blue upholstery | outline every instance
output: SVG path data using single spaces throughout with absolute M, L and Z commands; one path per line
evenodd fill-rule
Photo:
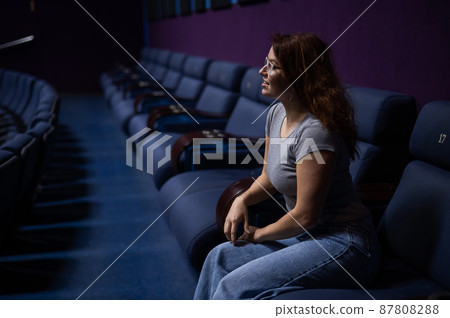
M 264 133 L 265 119 L 263 118 L 258 121 L 253 125 L 251 123 L 252 119 L 263 113 L 267 105 L 259 103 L 244 96 L 240 96 L 225 128 L 225 133 L 235 133 L 239 136 L 254 137 L 264 137 Z M 155 169 L 154 180 L 157 188 L 160 188 L 174 173 L 171 166 L 167 164 L 167 165 Z M 241 83 L 241 87 L 244 87 L 244 91 L 250 96 L 257 98 L 257 86 L 253 81 L 254 94 L 251 94 L 251 91 L 247 84 L 250 82 L 249 77 L 258 83 L 261 81 L 261 77 L 257 78 L 254 75 L 257 70 L 252 68 L 247 70 L 243 80 L 244 84 Z M 155 159 L 154 162 L 157 162 L 165 156 L 164 149 L 156 149 L 153 155 Z M 206 96 L 214 102 L 214 95 L 213 94 Z M 174 137 L 171 141 L 172 145 L 175 141 Z
M 183 102 L 184 106 L 187 100 L 193 102 L 198 99 L 204 87 L 204 78 L 211 59 L 199 57 L 189 56 L 184 63 L 183 70 L 184 77 L 182 76 L 176 88 L 172 94 L 174 98 Z M 126 133 L 130 133 L 131 126 L 136 126 L 138 131 L 145 127 L 147 122 L 146 118 L 148 113 L 147 109 L 161 105 L 175 104 L 175 101 L 169 97 L 166 96 L 161 98 L 141 102 L 138 108 L 138 112 L 146 115 L 135 114 L 132 102 L 127 104 L 123 103 L 113 108 L 113 113 L 120 123 L 123 129 Z M 133 120 L 138 122 L 132 124 Z
M 166 212 L 166 217 L 183 251 L 196 269 L 200 270 L 204 258 L 209 251 L 220 239 L 216 224 L 215 211 L 217 200 L 227 186 L 237 180 L 253 176 L 258 176 L 261 170 L 260 168 L 252 169 L 232 169 L 228 169 L 193 171 L 179 174 L 166 181 L 158 178 L 159 169 L 154 177 L 158 187 L 162 185 L 160 193 L 162 207 L 167 207 L 177 195 L 187 188 L 190 183 L 198 176 L 199 180 Z M 261 103 L 259 93 L 262 80 L 257 68 L 251 68 L 246 71 L 241 83 L 241 94 L 227 123 L 225 132 L 239 136 L 256 137 L 264 137 L 265 123 L 267 104 L 273 100 L 265 99 L 266 103 Z M 197 217 L 186 214 L 184 206 L 193 206 Z M 255 123 L 254 120 L 262 114 L 263 114 Z M 190 224 L 183 227 L 183 223 Z
M 21 169 L 20 183 L 20 187 L 18 191 L 18 196 L 20 200 L 18 211 L 31 204 L 32 194 L 36 185 L 32 183 L 35 181 L 33 177 L 36 170 L 36 164 L 38 160 L 39 148 L 38 141 L 32 136 L 25 134 L 17 134 L 14 138 L 6 142 L 2 145 L 2 149 L 10 152 L 16 155 L 20 160 Z M 19 217 L 15 214 L 15 218 Z
M 18 157 L 10 152 L 0 149 L 0 202 L 1 206 L 0 211 L 0 246 L 3 242 L 3 237 L 10 224 L 13 210 L 15 209 L 18 200 L 18 192 L 20 177 L 20 162 Z
M 2 237 L 11 231 L 12 222 L 20 219 L 20 212 L 29 210 L 38 178 L 42 174 L 39 167 L 44 162 L 43 157 L 49 155 L 45 149 L 49 149 L 48 138 L 57 119 L 59 97 L 53 87 L 44 81 L 37 79 L 33 76 L 13 71 L 1 70 L 0 95 L 3 104 L 0 111 L 0 192 L 1 212 L 0 233 Z
M 429 163 L 450 170 L 450 148 L 448 144 L 450 136 L 450 127 L 449 123 L 450 117 L 448 116 L 449 110 L 449 101 L 435 101 L 427 104 L 421 111 L 419 120 L 416 123 L 412 135 L 410 145 L 410 149 L 413 156 Z M 433 125 L 430 124 L 431 121 Z
M 156 61 L 159 65 L 164 66 L 166 66 L 168 63 L 170 59 L 172 52 L 168 50 L 161 50 L 158 55 Z
M 219 115 L 230 113 L 234 107 L 238 96 L 234 91 L 239 88 L 243 74 L 247 67 L 234 63 L 219 61 L 214 61 L 209 65 L 206 77 L 206 85 L 197 101 L 194 105 L 195 109 Z M 154 127 L 156 130 L 165 132 L 170 131 L 169 127 L 176 127 L 179 123 L 183 123 L 183 128 L 185 132 L 195 130 L 206 129 L 209 124 L 208 128 L 222 128 L 225 124 L 227 120 L 214 118 L 195 116 L 196 122 L 188 115 L 181 114 L 177 116 L 170 116 L 170 118 L 164 118 L 156 123 Z M 134 134 L 147 126 L 147 116 L 143 115 L 139 115 L 130 120 L 129 129 L 130 134 Z M 180 128 L 176 131 L 182 131 Z
M 353 104 L 355 111 L 355 122 L 358 127 L 358 138 L 359 158 L 351 163 L 350 172 L 355 183 L 397 181 L 400 177 L 401 173 L 409 160 L 408 147 L 409 138 L 416 118 L 416 106 L 413 97 L 406 95 L 388 91 L 363 87 L 349 86 L 347 90 L 348 95 Z
M 371 294 L 377 299 L 410 299 L 425 298 L 435 292 L 450 292 L 450 255 L 447 248 L 450 243 L 450 234 L 447 230 L 450 226 L 450 197 L 446 186 L 450 183 L 450 142 L 442 139 L 441 134 L 449 134 L 450 101 L 436 101 L 425 105 L 419 115 L 410 140 L 410 149 L 415 159 L 406 167 L 396 192 L 388 206 L 380 223 L 379 234 L 386 255 L 378 277 L 372 286 L 366 286 Z M 276 299 L 311 299 L 320 294 L 322 299 L 369 299 L 359 290 L 305 290 L 288 293 Z

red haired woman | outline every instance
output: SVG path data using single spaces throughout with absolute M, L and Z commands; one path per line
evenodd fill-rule
M 225 222 L 224 233 L 231 243 L 223 243 L 212 250 L 205 261 L 195 293 L 195 299 L 268 299 L 287 291 L 311 288 L 347 288 L 362 287 L 374 280 L 379 262 L 379 249 L 375 231 L 368 211 L 360 202 L 355 192 L 349 170 L 349 162 L 356 154 L 355 144 L 357 135 L 352 108 L 338 79 L 326 44 L 313 34 L 297 34 L 293 35 L 275 35 L 265 63 L 260 72 L 263 78 L 262 93 L 266 96 L 277 98 L 280 102 L 270 108 L 266 122 L 266 135 L 265 164 L 262 173 L 248 190 L 234 201 Z M 249 226 L 247 206 L 263 201 L 276 192 L 283 194 L 286 202 L 287 213 L 277 221 L 262 228 Z M 237 239 L 236 233 L 239 222 L 244 224 L 244 234 Z

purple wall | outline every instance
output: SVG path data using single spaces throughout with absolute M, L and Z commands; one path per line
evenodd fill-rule
M 410 94 L 416 97 L 419 108 L 429 101 L 440 99 L 450 99 L 450 5 L 449 0 L 378 0 L 332 47 L 337 68 L 343 81 L 351 84 L 391 90 Z M 150 45 L 219 59 L 245 63 L 254 66 L 260 66 L 270 47 L 270 34 L 274 32 L 290 33 L 295 32 L 314 32 L 330 44 L 371 4 L 373 0 L 271 0 L 270 2 L 244 7 L 235 5 L 230 9 L 219 11 L 208 11 L 204 13 L 153 22 L 149 27 Z

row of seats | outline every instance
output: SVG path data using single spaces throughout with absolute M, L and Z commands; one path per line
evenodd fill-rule
M 31 207 L 35 190 L 49 157 L 51 146 L 51 139 L 57 119 L 59 107 L 59 98 L 54 88 L 45 81 L 30 75 L 11 70 L 0 69 L 0 197 L 1 206 L 0 221 L 1 245 L 16 224 L 25 218 Z
M 136 156 L 149 165 L 155 183 L 160 192 L 161 205 L 164 209 L 176 201 L 165 214 L 167 220 L 183 251 L 198 272 L 208 252 L 223 240 L 220 217 L 214 212 L 223 208 L 224 194 L 232 192 L 231 199 L 241 190 L 236 191 L 236 181 L 258 175 L 263 168 L 254 160 L 246 164 L 230 164 L 227 159 L 231 148 L 240 163 L 249 153 L 249 142 L 255 144 L 258 138 L 264 138 L 265 113 L 273 101 L 261 95 L 262 78 L 258 73 L 258 69 L 238 64 L 162 50 L 149 48 L 142 50 L 141 65 L 146 68 L 123 68 L 102 74 L 101 81 L 106 99 L 114 115 L 134 146 Z M 397 218 L 389 219 L 384 211 L 398 184 L 405 168 L 413 157 L 420 158 L 410 148 L 414 141 L 411 136 L 416 119 L 416 104 L 412 96 L 384 90 L 346 85 L 346 91 L 355 109 L 355 119 L 359 129 L 358 142 L 359 157 L 350 163 L 350 173 L 363 201 L 374 214 L 374 221 L 384 229 L 387 223 L 394 235 Z M 448 290 L 448 280 L 442 282 L 422 271 L 415 276 L 429 278 L 437 284 L 428 284 L 429 289 L 420 288 L 417 280 L 407 270 L 404 275 L 398 275 L 402 268 L 389 278 L 396 282 L 406 277 L 414 287 L 411 292 L 401 284 L 393 291 L 394 283 L 378 294 L 380 298 L 397 298 L 422 297 L 434 290 L 439 283 Z M 201 158 L 216 151 L 217 144 L 195 147 L 193 143 L 196 138 L 223 138 L 224 160 L 202 161 L 200 165 L 193 162 L 193 157 Z M 274 204 L 266 202 L 252 210 L 252 221 L 257 222 L 268 221 L 263 213 L 253 213 L 266 210 L 273 211 Z M 434 115 L 424 118 L 421 128 L 415 128 L 415 135 L 427 135 L 427 131 L 420 131 L 434 120 Z M 147 136 L 148 128 L 162 133 L 163 138 L 156 138 L 154 134 Z M 340 296 L 328 291 L 323 294 L 324 298 Z M 347 297 L 365 297 L 356 290 Z M 449 114 L 448 103 L 442 102 L 440 107 Z M 450 263 L 439 255 L 434 256 L 445 264 Z M 417 220 L 426 212 L 422 209 L 418 212 Z M 435 128 L 446 130 L 440 121 Z M 390 213 L 405 215 L 406 211 L 398 211 Z M 437 269 L 437 277 L 442 273 L 442 266 Z M 165 92 L 151 77 L 161 83 Z M 169 156 L 169 163 L 160 165 Z M 294 295 L 300 299 L 309 295 Z M 173 83 L 166 88 L 164 83 Z M 318 296 L 312 291 L 313 298 Z

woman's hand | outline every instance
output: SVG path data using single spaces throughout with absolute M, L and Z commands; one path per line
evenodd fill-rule
M 257 227 L 251 226 L 249 228 L 249 232 L 245 232 L 237 239 L 240 240 L 245 240 L 252 243 L 263 243 L 259 234 L 261 229 Z
M 238 197 L 233 202 L 225 221 L 224 228 L 224 233 L 227 239 L 231 241 L 234 246 L 236 242 L 236 234 L 239 223 L 243 222 L 244 226 L 244 233 L 250 233 L 250 228 L 248 222 L 248 212 L 247 207 L 243 201 Z

